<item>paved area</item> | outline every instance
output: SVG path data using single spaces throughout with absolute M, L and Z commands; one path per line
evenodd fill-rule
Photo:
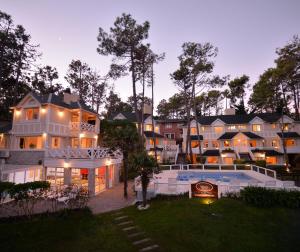
M 112 188 L 105 191 L 96 196 L 91 198 L 89 201 L 88 205 L 94 214 L 108 212 L 114 210 L 116 210 L 132 205 L 135 199 L 135 194 L 133 191 L 133 181 L 129 181 L 128 186 L 128 198 L 124 200 L 123 193 L 123 183 L 120 183 Z

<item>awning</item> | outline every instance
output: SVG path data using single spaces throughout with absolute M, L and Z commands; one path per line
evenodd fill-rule
M 252 153 L 264 153 L 266 157 L 267 156 L 280 156 L 284 154 L 275 150 L 266 150 L 254 149 L 253 151 L 252 149 Z
M 146 137 L 150 138 L 153 137 L 160 138 L 164 138 L 164 136 L 155 132 L 151 131 L 144 131 L 145 138 Z
M 231 139 L 240 132 L 226 132 L 217 139 L 222 140 L 227 140 Z
M 192 140 L 203 140 L 203 135 L 199 135 L 199 137 L 198 139 L 198 135 L 191 135 L 190 138 Z

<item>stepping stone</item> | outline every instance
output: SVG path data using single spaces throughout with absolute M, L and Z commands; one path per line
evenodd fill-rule
M 132 226 L 130 227 L 125 228 L 121 229 L 124 231 L 128 231 L 138 228 L 136 226 Z
M 134 245 L 138 245 L 149 241 L 152 239 L 148 238 L 144 238 L 144 239 L 133 242 Z
M 156 244 L 154 245 L 152 245 L 141 249 L 138 251 L 142 252 L 154 250 L 155 249 L 160 247 Z
M 123 214 L 122 212 L 117 212 L 115 213 L 111 214 L 114 216 L 115 216 Z
M 117 225 L 121 226 L 126 225 L 128 224 L 132 224 L 134 222 L 132 221 L 124 221 L 126 222 L 122 222 Z
M 145 234 L 144 232 L 138 232 L 136 233 L 128 234 L 128 237 L 131 238 L 137 237 L 137 236 Z
M 119 216 L 121 217 L 116 217 L 115 220 L 122 220 L 128 218 L 128 216 Z

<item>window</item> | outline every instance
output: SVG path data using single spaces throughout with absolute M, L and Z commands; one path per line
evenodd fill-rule
M 245 125 L 239 125 L 238 128 L 242 130 L 246 130 L 247 128 L 247 126 Z
M 217 164 L 218 162 L 218 157 L 210 156 L 211 157 L 207 157 L 207 163 L 212 164 Z
M 261 130 L 261 125 L 259 124 L 253 124 L 252 126 L 252 130 L 255 132 L 260 132 Z
M 19 143 L 20 150 L 21 149 L 41 149 L 42 147 L 42 137 L 38 136 L 39 137 L 21 137 Z
M 78 148 L 79 146 L 79 139 L 77 138 L 72 138 L 71 143 L 72 148 Z
M 231 130 L 236 130 L 236 125 L 232 125 L 228 126 L 228 129 Z
M 249 142 L 249 146 L 252 147 L 256 147 L 257 145 L 256 140 L 250 140 Z
M 277 162 L 277 160 L 275 156 L 267 156 L 269 157 L 265 157 L 267 158 L 265 159 L 267 164 L 276 164 Z
M 164 134 L 166 138 L 171 139 L 175 139 L 175 134 L 173 133 L 166 133 Z
M 212 147 L 215 148 L 219 148 L 219 142 L 217 141 L 212 141 Z
M 225 147 L 230 147 L 230 142 L 227 140 L 226 140 L 223 142 L 224 146 Z
M 95 139 L 91 138 L 82 138 L 81 141 L 81 147 L 84 148 L 89 148 L 93 147 L 93 140 Z
M 165 128 L 169 129 L 172 128 L 172 124 L 171 123 L 167 123 L 166 125 L 165 123 Z
M 26 120 L 37 120 L 39 117 L 39 108 L 27 108 L 29 109 L 25 109 Z
M 152 131 L 152 124 L 146 124 L 145 127 L 145 131 Z
M 149 139 L 149 144 L 152 145 L 154 145 L 154 139 L 152 138 Z M 159 143 L 159 139 L 156 138 L 156 145 L 160 144 Z
M 278 141 L 276 140 L 272 140 L 272 144 L 271 142 L 272 147 L 278 148 L 276 147 L 278 147 Z
M 155 126 L 155 132 L 157 132 L 157 134 L 160 130 L 159 126 Z
M 199 141 L 197 140 L 192 140 L 191 142 L 191 146 L 192 148 L 196 148 L 199 147 Z
M 224 157 L 223 160 L 224 163 L 227 164 L 233 164 L 233 158 L 231 157 Z
M 196 127 L 191 127 L 191 135 L 196 135 L 197 134 L 197 130 Z
M 274 122 L 272 125 L 271 123 L 271 128 L 274 129 L 276 129 L 276 124 Z
M 60 138 L 58 137 L 52 137 L 52 143 L 51 147 L 54 149 L 60 148 Z
M 295 146 L 295 140 L 293 139 L 287 139 L 286 138 L 285 143 L 287 147 Z
M 204 145 L 204 148 L 208 148 L 208 141 L 205 141 L 203 145 Z
M 218 134 L 222 133 L 223 131 L 223 127 L 221 126 L 215 126 L 214 128 L 214 132 Z
M 283 127 L 283 131 L 288 131 L 290 126 L 289 125 L 291 124 L 287 123 L 284 123 L 282 127 Z

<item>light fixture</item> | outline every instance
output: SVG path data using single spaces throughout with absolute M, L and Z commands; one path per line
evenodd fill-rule
M 63 108 L 62 110 L 61 108 L 58 112 L 58 114 L 61 118 L 63 116 L 64 112 Z
M 47 108 L 43 107 L 42 106 L 41 111 L 44 115 L 46 113 L 46 109 Z
M 107 161 L 106 159 L 106 164 L 107 166 L 111 165 L 111 160 L 109 158 Z
M 84 133 L 80 133 L 79 136 L 81 138 L 83 138 L 85 136 Z
M 19 116 L 21 113 L 22 112 L 18 109 L 16 109 L 16 116 Z
M 47 135 L 47 133 L 45 131 L 43 134 L 43 137 L 46 137 Z
M 68 162 L 66 160 L 64 163 L 64 168 L 69 168 L 70 166 Z
M 97 139 L 98 139 L 98 135 L 95 135 L 94 138 Z

